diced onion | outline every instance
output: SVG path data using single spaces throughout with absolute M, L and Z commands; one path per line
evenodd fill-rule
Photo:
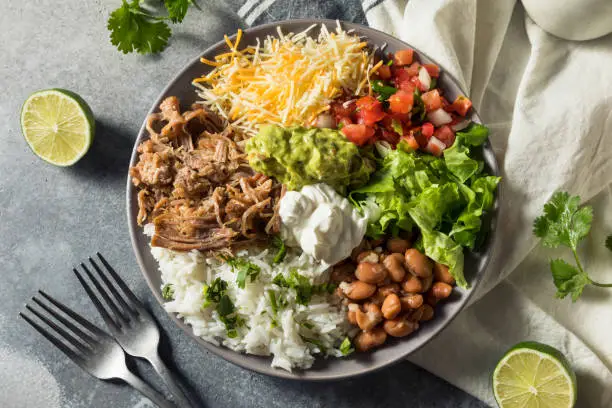
M 332 129 L 336 128 L 336 122 L 334 118 L 329 114 L 322 114 L 318 115 L 315 125 L 315 127 L 320 128 L 332 128 Z
M 386 141 L 382 140 L 377 140 L 374 145 L 377 151 L 381 157 L 385 157 L 387 155 L 392 151 L 392 147 L 391 144 Z
M 446 149 L 446 145 L 441 141 L 434 136 L 432 136 L 429 140 L 427 146 L 426 144 L 425 150 L 432 154 L 436 156 L 440 156 L 442 152 Z
M 424 67 L 420 67 L 419 69 L 418 78 L 420 82 L 426 90 L 429 90 L 431 85 L 431 78 L 428 72 Z
M 444 109 L 440 108 L 436 110 L 428 113 L 427 116 L 430 122 L 436 127 L 437 127 L 451 123 L 453 119 L 452 118 L 449 113 L 447 113 Z
M 452 130 L 456 132 L 462 130 L 466 128 L 471 124 L 471 120 L 469 120 L 465 119 L 451 126 Z

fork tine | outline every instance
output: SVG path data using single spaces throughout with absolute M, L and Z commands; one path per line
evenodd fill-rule
M 50 333 L 37 323 L 25 314 L 20 311 L 19 316 L 22 318 L 28 323 L 36 330 L 65 354 L 65 355 L 71 359 L 79 365 L 83 365 L 83 361 L 82 357 L 70 348 L 55 336 Z
M 114 280 L 118 285 L 124 293 L 131 301 L 135 309 L 142 308 L 144 307 L 141 302 L 120 277 L 113 268 L 98 251 L 96 254 Z
M 63 328 L 57 324 L 29 305 L 26 304 L 25 308 L 49 326 L 66 341 L 84 355 L 88 354 L 91 350 L 88 344 L 83 344 L 83 339 L 78 339 Z
M 95 262 L 90 256 L 88 259 L 98 274 L 102 279 L 114 298 L 121 304 L 123 311 L 124 311 L 133 316 L 137 316 L 138 312 L 129 305 L 127 303 L 123 296 L 122 296 L 106 275 Z
M 73 271 L 81 284 L 94 304 L 96 308 L 101 315 L 103 319 L 107 325 L 112 331 L 119 330 L 120 326 L 108 313 L 98 298 L 93 292 L 91 288 L 78 271 L 74 267 Z
M 95 343 L 97 340 L 78 327 L 73 323 L 56 311 L 36 297 L 32 297 L 32 300 L 43 309 L 66 327 L 79 338 L 84 338 L 87 344 Z
M 102 336 L 106 334 L 106 333 L 96 326 L 72 310 L 43 291 L 39 290 L 40 295 L 41 295 L 56 307 L 71 317 L 75 320 L 82 326 L 95 335 Z
M 100 281 L 87 267 L 84 263 L 80 263 L 81 266 L 95 286 L 98 292 L 102 297 L 107 305 L 108 305 L 116 320 L 122 325 L 126 324 L 129 320 L 127 316 L 121 311 L 114 300 L 109 296 L 108 292 L 100 282 Z

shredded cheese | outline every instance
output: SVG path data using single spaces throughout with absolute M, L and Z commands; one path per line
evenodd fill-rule
M 344 93 L 359 96 L 369 93 L 369 76 L 379 68 L 381 63 L 372 66 L 373 56 L 358 36 L 347 33 L 338 25 L 335 32 L 330 33 L 323 25 L 319 36 L 315 39 L 307 34 L 315 25 L 297 34 L 285 34 L 278 28 L 278 37 L 269 36 L 255 45 L 238 50 L 238 46 L 242 38 L 242 30 L 238 31 L 234 44 L 227 36 L 224 37 L 230 51 L 215 56 L 215 61 L 202 58 L 201 62 L 213 67 L 212 72 L 193 81 L 201 99 L 200 103 L 224 117 L 236 129 L 243 132 L 246 137 L 253 135 L 261 124 L 304 125 L 312 122 L 317 115 L 328 110 L 331 101 Z

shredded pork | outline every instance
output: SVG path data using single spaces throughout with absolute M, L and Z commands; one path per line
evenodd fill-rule
M 153 222 L 155 230 L 151 245 L 182 251 L 196 250 L 213 251 L 236 247 L 265 238 L 267 234 L 277 233 L 279 229 L 278 206 L 283 191 L 280 184 L 250 168 L 245 153 L 236 142 L 231 127 L 224 128 L 221 120 L 214 114 L 198 105 L 194 105 L 191 110 L 181 113 L 179 101 L 176 97 L 168 97 L 160 105 L 160 112 L 149 115 L 146 125 L 150 138 L 138 145 L 139 161 L 130 170 L 133 184 L 138 188 L 138 211 L 137 220 L 140 225 Z

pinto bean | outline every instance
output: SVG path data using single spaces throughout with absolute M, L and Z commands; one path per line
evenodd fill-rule
M 408 320 L 404 318 L 397 318 L 390 320 L 386 320 L 383 325 L 384 331 L 389 335 L 395 337 L 403 337 L 408 335 L 415 331 L 418 327 L 418 323 Z
M 387 337 L 387 333 L 381 327 L 377 327 L 371 330 L 360 332 L 354 339 L 354 344 L 356 349 L 361 352 L 364 352 L 374 348 L 380 346 L 385 342 Z
M 405 264 L 408 270 L 414 275 L 422 278 L 426 278 L 432 275 L 432 263 L 430 259 L 418 250 L 414 248 L 409 248 L 405 253 Z
M 401 238 L 392 238 L 388 240 L 386 245 L 388 250 L 392 253 L 397 253 L 404 254 L 406 250 L 410 248 L 410 243 L 408 240 Z
M 383 315 L 379 307 L 373 303 L 368 303 L 364 305 L 364 311 L 357 309 L 356 314 L 356 320 L 359 327 L 363 330 L 371 330 L 379 323 L 383 320 Z
M 404 256 L 399 253 L 394 253 L 385 257 L 383 261 L 383 265 L 388 269 L 390 278 L 395 282 L 402 282 L 406 274 L 404 267 Z
M 382 313 L 385 319 L 392 319 L 396 317 L 402 309 L 401 302 L 400 304 L 400 299 L 396 294 L 392 293 L 387 296 L 384 301 L 381 308 Z
M 358 280 L 350 283 L 342 283 L 340 287 L 342 291 L 349 299 L 354 300 L 363 300 L 368 298 L 374 294 L 376 290 L 376 286 Z
M 417 309 L 423 304 L 424 300 L 422 294 L 408 294 L 408 295 L 401 297 L 400 300 L 402 308 L 405 311 Z
M 431 290 L 432 294 L 438 299 L 445 299 L 449 297 L 451 295 L 453 288 L 452 286 L 446 283 L 442 282 L 435 282 L 432 287 Z
M 402 288 L 405 292 L 410 293 L 419 293 L 423 291 L 423 284 L 421 280 L 417 277 L 412 275 L 408 275 L 407 279 L 402 283 Z
M 382 265 L 377 263 L 367 262 L 361 262 L 357 267 L 355 272 L 355 276 L 361 281 L 370 284 L 377 284 L 383 282 L 387 276 L 387 272 L 386 268 Z
M 455 281 L 454 277 L 450 274 L 448 266 L 436 262 L 433 267 L 433 273 L 435 281 L 443 282 L 450 285 L 454 285 Z
M 372 250 L 366 250 L 357 255 L 357 262 L 360 263 L 364 262 L 377 263 L 379 262 L 379 254 Z

